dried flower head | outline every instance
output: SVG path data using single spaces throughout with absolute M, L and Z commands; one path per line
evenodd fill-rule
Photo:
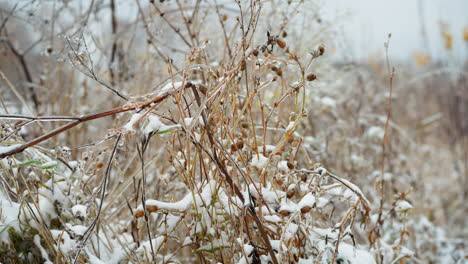
M 276 42 L 280 48 L 284 49 L 286 46 L 286 42 L 284 40 L 280 39 L 276 39 Z
M 307 75 L 307 78 L 306 76 L 307 81 L 313 81 L 317 79 L 317 76 L 316 75 L 312 73 L 312 74 Z

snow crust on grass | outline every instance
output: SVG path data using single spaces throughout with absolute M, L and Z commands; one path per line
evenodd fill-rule
M 0 206 L 1 210 L 0 219 L 0 231 L 4 229 L 4 228 L 13 227 L 16 232 L 20 232 L 20 225 L 18 217 L 20 210 L 20 204 L 10 201 L 3 193 L 0 188 Z M 5 228 L 5 231 L 0 233 L 0 243 L 2 242 L 9 243 L 9 238 L 8 233 Z
M 192 205 L 194 201 L 194 194 L 188 192 L 185 197 L 180 200 L 176 202 L 166 202 L 152 199 L 146 200 L 146 206 L 155 206 L 160 209 L 171 211 L 184 211 Z M 207 204 L 211 203 L 212 197 L 214 193 L 216 193 L 216 181 L 210 181 L 210 183 L 204 186 L 200 194 L 195 194 L 195 202 L 198 204 L 207 203 Z M 140 205 L 135 211 L 143 210 L 143 207 Z
M 13 150 L 17 148 L 18 148 L 19 145 L 13 145 L 9 146 L 0 146 L 0 154 L 4 154 Z
M 254 154 L 252 158 L 251 165 L 251 166 L 255 167 L 259 169 L 263 169 L 267 164 L 268 162 L 268 158 L 267 158 L 261 154 Z
M 125 130 L 130 131 L 135 131 L 134 127 L 135 127 L 137 121 L 141 118 L 143 114 L 141 113 L 136 113 L 134 114 L 133 114 L 130 120 L 124 127 Z
M 375 264 L 375 261 L 373 256 L 367 251 L 360 249 L 357 248 L 347 243 L 340 243 L 339 246 L 337 259 L 341 258 L 345 260 L 345 263 L 354 264 Z
M 86 218 L 87 216 L 87 207 L 85 205 L 77 204 L 72 207 L 72 211 L 73 215 L 77 217 L 81 217 Z

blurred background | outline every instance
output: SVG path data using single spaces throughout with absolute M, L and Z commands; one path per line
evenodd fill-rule
M 389 53 L 392 59 L 404 62 L 416 62 L 422 55 L 433 61 L 443 61 L 448 64 L 460 65 L 464 63 L 468 54 L 468 17 L 465 12 L 468 8 L 468 1 L 460 0 L 435 0 L 431 1 L 415 0 L 396 0 L 392 1 L 378 0 L 359 0 L 353 1 L 337 0 L 323 2 L 324 17 L 339 24 L 337 31 L 336 39 L 339 44 L 335 59 L 345 58 L 350 59 L 364 59 L 383 52 L 383 43 L 386 39 L 388 32 L 392 34 L 391 47 Z

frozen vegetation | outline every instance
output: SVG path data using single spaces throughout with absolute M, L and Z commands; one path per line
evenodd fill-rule
M 0 263 L 255 263 L 340 263 L 357 264 L 410 263 L 465 263 L 467 259 L 468 139 L 467 68 L 459 65 L 448 68 L 450 60 L 417 65 L 394 61 L 387 56 L 392 44 L 390 36 L 384 40 L 385 54 L 372 63 L 333 61 L 327 55 L 341 46 L 334 42 L 336 22 L 322 18 L 320 1 L 198 0 L 60 1 L 0 1 Z M 447 32 L 442 31 L 442 40 L 450 49 Z M 468 28 L 462 37 L 456 41 L 468 41 Z

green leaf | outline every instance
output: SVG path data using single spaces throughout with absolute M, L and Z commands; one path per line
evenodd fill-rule
M 164 130 L 156 132 L 155 133 L 155 134 L 160 135 L 169 133 L 174 131 L 174 129 L 167 129 L 169 130 Z
M 20 163 L 19 166 L 26 166 L 36 164 L 42 164 L 37 160 L 30 160 L 32 161 L 23 162 L 25 163 Z
M 53 164 L 53 165 L 42 167 L 39 168 L 43 170 L 48 170 L 53 169 L 59 166 L 57 165 L 59 164 Z
M 229 246 L 215 246 L 217 247 L 205 248 L 200 248 L 193 251 L 196 253 L 206 252 L 213 253 L 224 248 L 229 248 Z

